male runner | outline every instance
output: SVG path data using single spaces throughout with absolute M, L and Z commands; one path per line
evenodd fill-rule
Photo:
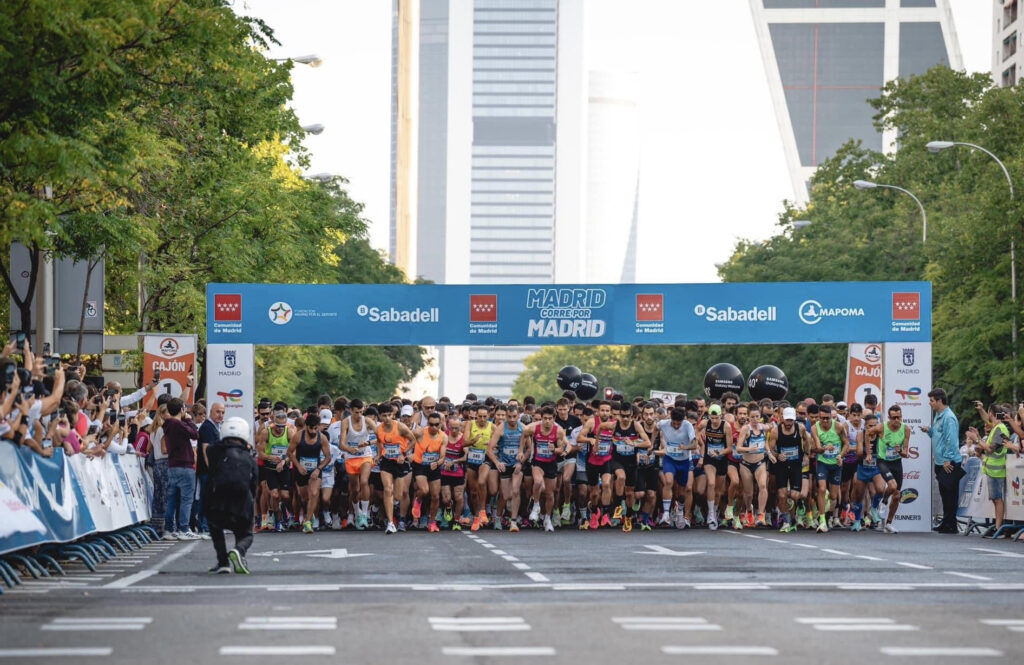
M 596 415 L 585 424 L 577 440 L 588 445 L 589 449 L 586 468 L 588 485 L 590 489 L 590 497 L 589 508 L 590 512 L 589 529 L 597 529 L 602 526 L 610 526 L 610 515 L 612 496 L 612 478 L 611 463 L 615 429 L 617 422 L 612 416 L 612 407 L 609 401 L 600 401 Z
M 633 515 L 632 517 L 637 470 L 637 450 L 650 450 L 651 444 L 642 427 L 638 427 L 634 417 L 640 413 L 630 402 L 620 402 L 617 404 L 618 420 L 614 434 L 614 452 L 611 466 L 614 478 L 613 482 L 614 498 L 618 500 L 613 513 L 614 527 L 621 518 L 623 531 L 628 532 L 632 531 Z
M 658 426 L 664 451 L 662 461 L 662 514 L 658 522 L 659 526 L 671 524 L 671 502 L 677 485 L 685 489 L 690 485 L 692 478 L 692 470 L 690 466 L 691 452 L 700 450 L 700 444 L 693 427 L 686 419 L 685 409 L 676 407 L 671 410 L 669 419 L 659 421 Z M 683 517 L 677 518 L 676 527 L 687 528 L 691 525 L 686 516 L 688 512 L 686 505 L 681 512 L 677 501 L 676 512 Z M 721 405 L 713 404 L 709 412 L 721 415 Z
M 448 437 L 441 429 L 441 416 L 432 410 L 427 417 L 427 428 L 414 431 L 415 441 L 413 460 L 413 475 L 416 486 L 415 498 L 412 509 L 413 522 L 417 527 L 422 514 L 423 499 L 430 495 L 429 513 L 428 532 L 438 533 L 439 529 L 436 520 L 440 499 L 442 457 L 448 445 Z
M 260 477 L 263 501 L 261 507 L 262 517 L 261 530 L 270 530 L 270 513 L 275 514 L 274 529 L 280 533 L 284 528 L 284 518 L 282 502 L 287 505 L 290 499 L 291 473 L 288 467 L 288 451 L 291 438 L 295 431 L 287 422 L 287 413 L 283 410 L 273 411 L 273 418 L 269 426 L 262 426 L 257 434 L 255 445 L 258 457 L 264 465 L 260 467 Z
M 295 473 L 295 482 L 300 500 L 305 504 L 305 519 L 302 529 L 304 533 L 313 533 L 312 520 L 317 511 L 320 497 L 321 475 L 325 467 L 331 463 L 331 456 L 329 440 L 319 429 L 320 419 L 316 413 L 306 414 L 304 423 L 305 427 L 292 435 L 288 450 L 288 456 L 292 463 Z
M 830 514 L 834 526 L 838 521 L 834 514 L 839 508 L 840 502 L 841 468 L 840 459 L 848 452 L 850 445 L 846 428 L 838 426 L 833 420 L 833 408 L 827 404 L 819 407 L 818 421 L 811 430 L 812 440 L 811 452 L 817 455 L 816 477 L 817 483 L 817 505 L 819 516 L 818 533 L 826 533 L 829 527 L 826 521 L 826 514 Z
M 364 404 L 360 399 L 356 398 L 349 403 L 350 416 L 340 421 L 339 434 L 339 446 L 345 455 L 345 467 L 349 482 L 349 497 L 355 511 L 355 525 L 358 530 L 364 530 L 369 524 L 370 475 L 375 453 L 374 447 L 370 445 L 370 434 L 378 425 L 363 416 Z
M 474 514 L 471 530 L 476 531 L 483 525 L 488 523 L 487 510 L 490 468 L 486 459 L 488 444 L 492 436 L 494 427 L 489 420 L 488 407 L 479 403 L 475 408 L 475 418 L 466 424 L 465 444 L 467 451 L 466 471 L 467 475 L 467 486 L 470 492 L 471 508 Z
M 863 422 L 862 418 L 863 412 L 862 406 L 854 401 L 848 408 L 844 402 L 840 402 L 837 409 L 841 406 L 845 412 L 846 418 L 845 424 L 850 442 L 850 450 L 843 458 L 841 493 L 841 498 L 843 509 L 840 515 L 840 521 L 843 526 L 851 526 L 855 519 L 852 510 L 852 486 L 858 467 L 858 450 L 856 445 Z
M 556 497 L 562 500 L 560 521 L 567 524 L 571 518 L 571 506 L 573 482 L 576 472 L 576 460 L 572 453 L 575 453 L 573 437 L 577 435 L 582 427 L 582 422 L 579 417 L 570 414 L 571 401 L 565 397 L 561 397 L 555 405 L 555 423 L 564 431 L 567 441 L 567 445 L 558 463 L 560 487 L 556 491 Z
M 385 534 L 394 534 L 399 530 L 395 524 L 395 498 L 397 493 L 400 517 L 399 524 L 400 530 L 405 531 L 404 517 L 408 502 L 408 492 L 411 470 L 406 459 L 409 443 L 413 436 L 412 431 L 405 425 L 394 420 L 395 411 L 393 406 L 384 402 L 379 409 L 380 422 L 376 432 L 378 444 L 383 450 L 380 463 L 384 510 L 386 519 Z
M 540 411 L 541 419 L 523 428 L 522 436 L 528 457 L 532 459 L 533 491 L 534 504 L 529 518 L 532 523 L 536 523 L 543 508 L 544 518 L 544 531 L 554 532 L 551 516 L 554 507 L 556 483 L 558 476 L 558 461 L 567 446 L 565 431 L 555 423 L 555 409 L 550 406 L 543 406 Z
M 708 526 L 710 530 L 717 530 L 719 524 L 717 510 L 717 506 L 726 490 L 726 482 L 728 475 L 728 457 L 733 451 L 734 446 L 732 426 L 724 420 L 721 406 L 714 405 L 709 412 L 709 419 L 705 424 L 701 433 L 703 439 L 705 451 L 703 466 L 706 477 L 706 499 L 708 506 Z M 725 398 L 732 394 L 727 393 Z
M 634 512 L 640 510 L 639 523 L 642 531 L 652 531 L 654 524 L 652 516 L 655 510 L 660 479 L 661 459 L 665 453 L 662 443 L 661 432 L 657 424 L 657 418 L 653 403 L 647 402 L 643 407 L 641 414 L 643 430 L 651 444 L 650 448 L 637 450 L 637 477 L 634 493 L 635 499 L 633 507 Z
M 509 410 L 507 406 L 500 404 L 494 409 L 495 426 L 487 450 L 487 463 L 499 476 L 500 492 L 497 510 L 494 516 L 494 528 L 499 531 L 502 527 L 502 517 L 507 506 L 510 514 L 509 532 L 519 532 L 519 517 L 520 491 L 524 470 L 525 454 L 522 447 L 522 426 L 518 420 L 518 412 Z
M 797 410 L 792 407 L 785 407 L 782 414 L 782 422 L 769 430 L 768 447 L 776 459 L 776 478 L 777 502 L 783 518 L 780 532 L 785 533 L 796 531 L 796 519 L 797 503 L 801 497 L 801 491 L 803 483 L 802 472 L 803 457 L 808 447 L 810 436 L 805 428 L 797 420 Z
M 884 525 L 880 525 L 882 532 L 892 534 L 897 532 L 892 523 L 900 505 L 903 474 L 902 459 L 908 457 L 909 449 L 910 428 L 902 420 L 902 412 L 899 406 L 893 405 L 888 408 L 888 423 L 881 425 L 882 431 L 878 440 L 878 466 L 880 474 L 887 485 L 886 493 L 889 503 L 889 509 Z

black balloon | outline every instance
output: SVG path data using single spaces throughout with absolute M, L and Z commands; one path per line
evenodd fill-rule
M 740 370 L 735 366 L 729 363 L 718 363 L 710 368 L 706 373 L 704 379 L 704 391 L 707 396 L 714 399 L 720 399 L 725 392 L 734 392 L 738 395 L 744 388 L 744 378 Z
M 579 399 L 584 400 L 588 400 L 592 399 L 597 395 L 599 388 L 597 379 L 593 374 L 587 373 L 583 373 L 581 379 L 580 384 L 574 391 Z
M 571 390 L 575 391 L 579 386 L 583 376 L 581 370 L 575 366 L 565 366 L 558 372 L 557 383 L 560 388 L 564 390 Z
M 785 399 L 788 392 L 788 380 L 782 370 L 772 365 L 764 365 L 757 368 L 750 374 L 747 385 L 751 397 L 756 400 L 768 398 L 774 401 Z

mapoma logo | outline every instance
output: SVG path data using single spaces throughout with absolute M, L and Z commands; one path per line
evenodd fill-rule
M 825 318 L 832 318 L 861 317 L 865 316 L 863 308 L 857 307 L 824 307 L 818 300 L 805 300 L 800 306 L 798 310 L 798 314 L 801 321 L 808 325 L 815 325 Z

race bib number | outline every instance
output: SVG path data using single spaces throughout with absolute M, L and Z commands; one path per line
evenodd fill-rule
M 485 458 L 485 450 L 476 448 L 471 448 L 468 452 L 468 462 L 474 464 L 479 464 L 484 462 Z
M 401 454 L 401 450 L 400 445 L 396 444 L 385 444 L 384 449 L 384 454 L 387 459 L 397 459 Z
M 284 458 L 287 454 L 288 448 L 287 446 L 271 446 L 271 454 L 277 456 Z
M 602 439 L 598 441 L 597 450 L 599 456 L 605 456 L 609 454 L 611 450 L 612 442 L 606 439 Z
M 428 465 L 433 464 L 439 460 L 439 452 L 425 452 L 422 456 L 422 465 Z
M 627 442 L 616 442 L 616 448 L 617 452 L 621 455 L 632 455 L 635 451 L 635 447 Z
M 536 453 L 538 457 L 552 457 L 552 449 L 550 443 L 546 442 L 538 442 L 537 444 Z
M 314 458 L 306 458 L 304 457 L 299 459 L 300 463 L 307 471 L 311 471 L 318 466 L 318 459 Z

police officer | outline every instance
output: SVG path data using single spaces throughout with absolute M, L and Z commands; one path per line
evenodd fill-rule
M 251 429 L 247 421 L 239 417 L 233 417 L 224 421 L 220 429 L 221 441 L 208 447 L 209 476 L 207 517 L 211 536 L 217 557 L 217 563 L 209 572 L 216 574 L 236 573 L 249 574 L 245 555 L 253 541 L 254 497 L 258 482 L 258 467 L 250 449 L 252 445 Z M 229 553 L 226 549 L 224 530 L 232 531 L 235 538 L 235 546 Z

